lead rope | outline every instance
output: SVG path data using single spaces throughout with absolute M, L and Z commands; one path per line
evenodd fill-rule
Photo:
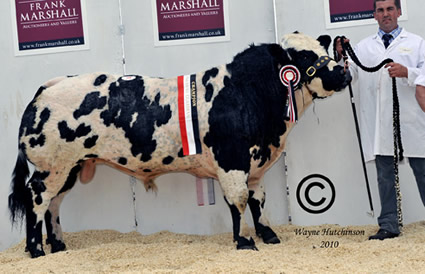
M 400 109 L 398 96 L 396 82 L 396 78 L 392 76 L 392 84 L 393 106 L 393 129 L 394 151 L 394 165 L 395 185 L 397 204 L 397 209 L 398 223 L 400 230 L 403 226 L 402 205 L 402 197 L 400 189 L 399 176 L 399 172 L 398 163 L 403 160 L 403 148 L 401 139 L 400 120 Z M 367 67 L 361 64 L 354 51 L 350 44 L 343 42 L 346 38 L 343 36 L 337 36 L 334 40 L 334 56 L 336 61 L 338 57 L 336 49 L 336 43 L 337 39 L 341 39 L 341 43 L 343 50 L 343 57 L 345 61 L 348 59 L 346 53 L 348 53 L 356 65 L 357 65 L 363 70 L 367 72 L 375 72 L 382 68 L 387 63 L 393 62 L 393 60 L 388 58 L 384 60 L 378 65 L 375 67 Z M 351 92 L 351 83 L 350 85 L 350 94 Z M 360 136 L 359 141 L 360 143 Z M 363 152 L 362 155 L 363 158 Z

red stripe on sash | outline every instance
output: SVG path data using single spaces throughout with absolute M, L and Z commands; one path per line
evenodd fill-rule
M 178 76 L 178 80 L 177 78 L 178 84 L 178 114 L 179 118 L 180 130 L 182 140 L 183 152 L 184 156 L 189 154 L 188 141 L 186 129 L 185 115 L 184 102 L 184 76 Z

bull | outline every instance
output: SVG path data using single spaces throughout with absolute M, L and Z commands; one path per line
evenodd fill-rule
M 51 244 L 51 253 L 66 249 L 59 219 L 59 209 L 64 196 L 71 190 L 79 176 L 81 182 L 89 182 L 94 174 L 96 164 L 106 164 L 137 178 L 144 183 L 146 189 L 157 189 L 153 180 L 162 174 L 170 172 L 187 172 L 200 177 L 209 177 L 218 180 L 224 194 L 224 198 L 230 209 L 233 222 L 233 236 L 237 249 L 256 249 L 255 243 L 248 232 L 244 216 L 245 208 L 249 205 L 257 235 L 266 243 L 275 244 L 280 242 L 264 214 L 265 192 L 262 180 L 264 174 L 278 159 L 283 151 L 287 134 L 295 123 L 289 120 L 291 115 L 301 115 L 314 98 L 323 98 L 346 87 L 351 78 L 342 67 L 328 57 L 327 50 L 331 40 L 329 36 L 321 36 L 317 40 L 300 33 L 284 35 L 281 44 L 253 45 L 235 56 L 232 62 L 190 76 L 165 79 L 134 75 L 119 76 L 102 73 L 93 73 L 70 77 L 60 77 L 49 81 L 40 87 L 24 112 L 19 130 L 18 158 L 12 175 L 11 190 L 8 201 L 12 224 L 26 219 L 26 249 L 32 257 L 43 256 L 42 225 L 44 219 L 47 235 L 47 244 Z M 31 177 L 27 182 L 30 174 L 28 161 L 35 167 Z M 189 93 L 180 92 L 186 87 Z

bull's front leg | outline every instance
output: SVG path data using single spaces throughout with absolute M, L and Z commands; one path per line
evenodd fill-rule
M 265 195 L 264 184 L 262 179 L 258 180 L 249 180 L 249 196 L 248 203 L 251 211 L 256 232 L 257 235 L 262 238 L 264 243 L 269 244 L 276 244 L 281 242 L 275 233 L 270 227 L 269 221 L 264 214 Z
M 233 237 L 237 244 L 237 249 L 246 249 L 257 250 L 254 240 L 250 237 L 248 227 L 245 221 L 244 214 L 248 200 L 247 174 L 245 172 L 233 170 L 226 172 L 221 169 L 218 175 L 220 184 L 224 193 L 226 202 L 230 208 L 233 224 Z

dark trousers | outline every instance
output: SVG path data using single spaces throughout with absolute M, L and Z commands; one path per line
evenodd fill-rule
M 377 155 L 375 160 L 378 180 L 378 186 L 381 204 L 381 212 L 378 218 L 378 223 L 381 229 L 384 229 L 393 233 L 399 233 L 397 210 L 397 204 L 395 186 L 395 180 L 394 169 L 393 156 L 385 156 Z M 416 158 L 410 157 L 409 162 L 414 174 L 422 201 L 425 207 L 425 158 Z M 400 178 L 400 185 L 402 182 L 402 178 Z

